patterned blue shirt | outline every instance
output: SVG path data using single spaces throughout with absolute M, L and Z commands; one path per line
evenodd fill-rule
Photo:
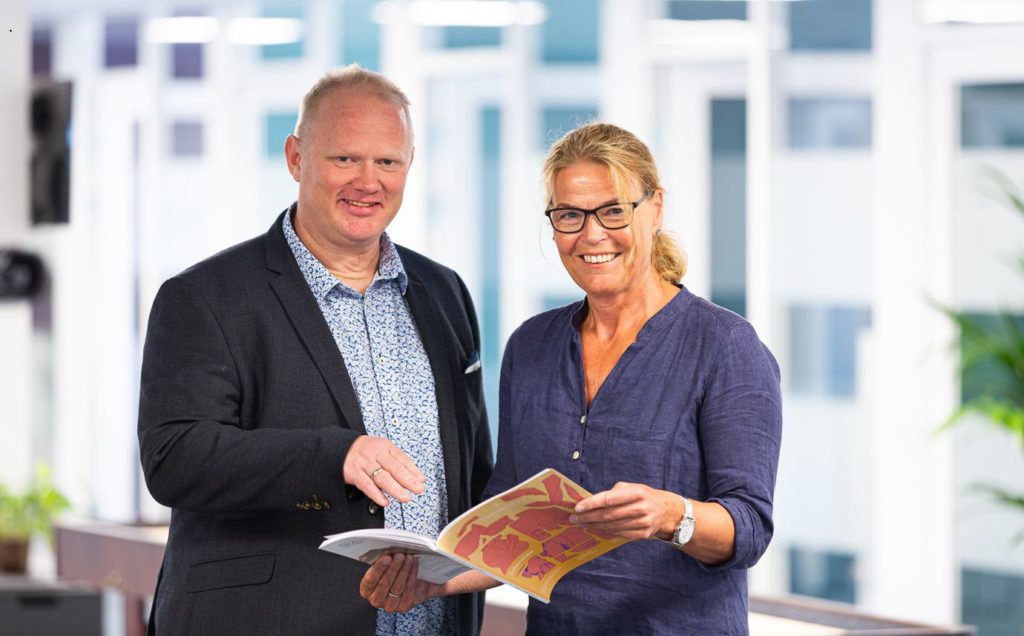
M 425 491 L 404 505 L 393 499 L 384 509 L 386 527 L 402 529 L 435 538 L 447 520 L 446 482 L 439 428 L 435 388 L 430 364 L 412 316 L 403 296 L 409 283 L 398 253 L 386 233 L 381 236 L 378 271 L 364 295 L 341 282 L 313 256 L 294 231 L 291 220 L 291 212 L 284 215 L 283 228 L 287 241 L 328 325 L 341 354 L 357 395 L 367 435 L 388 439 L 410 456 L 425 476 Z M 404 614 L 388 613 L 379 609 L 376 632 L 379 636 L 448 634 L 454 629 L 454 600 L 437 597 Z

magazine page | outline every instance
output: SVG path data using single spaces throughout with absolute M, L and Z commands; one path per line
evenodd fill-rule
M 591 494 L 557 471 L 548 468 L 514 487 L 476 506 L 450 523 L 436 541 L 439 550 L 546 603 L 550 601 L 551 590 L 564 575 L 579 566 L 623 544 L 629 540 L 571 524 L 568 519 L 578 501 Z
M 434 541 L 429 538 L 402 530 L 394 529 L 373 528 L 352 531 L 328 536 L 320 546 L 320 549 L 371 564 L 382 555 L 398 553 L 418 555 L 418 577 L 433 583 L 441 584 L 470 569 L 462 564 L 437 551 Z

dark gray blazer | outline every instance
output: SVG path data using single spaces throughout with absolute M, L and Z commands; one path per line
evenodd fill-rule
M 139 425 L 141 460 L 148 487 L 156 500 L 173 509 L 168 543 L 155 596 L 151 633 L 166 634 L 374 634 L 377 611 L 358 595 L 358 584 L 367 566 L 317 549 L 325 534 L 383 525 L 383 512 L 359 491 L 342 483 L 342 463 L 353 440 L 365 431 L 357 398 L 336 343 L 284 238 L 281 216 L 264 235 L 223 251 L 162 284 L 151 311 L 142 367 Z M 478 358 L 479 336 L 474 308 L 462 280 L 452 271 L 410 250 L 397 248 L 410 281 L 405 296 L 427 352 L 435 380 L 450 519 L 478 502 L 492 470 L 492 452 L 479 371 L 464 372 Z M 482 616 L 483 594 L 457 597 L 459 634 L 477 634 Z

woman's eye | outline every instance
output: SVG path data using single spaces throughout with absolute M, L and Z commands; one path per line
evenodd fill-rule
M 604 217 L 608 218 L 612 218 L 624 215 L 625 211 L 622 207 L 616 206 L 612 206 L 614 207 L 603 208 L 600 213 Z

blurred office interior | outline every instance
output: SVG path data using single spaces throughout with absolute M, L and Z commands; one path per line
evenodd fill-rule
M 16 486 L 27 481 L 35 461 L 46 461 L 77 515 L 118 522 L 166 522 L 169 513 L 149 497 L 140 474 L 135 432 L 141 347 L 152 297 L 163 280 L 220 249 L 262 232 L 296 195 L 282 153 L 304 91 L 330 67 L 354 62 L 389 75 L 410 95 L 417 150 L 403 207 L 390 235 L 460 272 L 475 298 L 482 328 L 482 359 L 492 423 L 497 422 L 497 379 L 504 340 L 526 317 L 580 298 L 549 241 L 538 171 L 548 144 L 579 123 L 601 118 L 633 130 L 653 147 L 667 190 L 666 226 L 682 240 L 689 255 L 688 289 L 749 317 L 783 368 L 784 438 L 776 497 L 776 533 L 768 554 L 751 572 L 752 593 L 771 596 L 795 594 L 852 603 L 865 612 L 937 624 L 970 623 L 984 636 L 1024 634 L 1024 544 L 1014 543 L 1024 517 L 969 489 L 979 481 L 1019 490 L 1024 480 L 1024 451 L 1010 436 L 975 418 L 939 433 L 962 399 L 984 389 L 958 371 L 957 332 L 937 304 L 985 316 L 1024 309 L 1018 256 L 1024 248 L 1024 220 L 999 199 L 996 171 L 1024 190 L 1024 0 L 583 0 L 436 2 L 420 0 L 4 0 L 2 7 L 0 192 L 0 248 L 38 255 L 46 272 L 41 288 L 29 297 L 0 299 L 0 480 Z M 51 171 L 68 173 L 30 182 L 30 158 L 49 142 Z M 42 543 L 32 553 L 34 571 L 45 575 L 54 561 Z M 45 120 L 30 126 L 30 98 L 34 93 Z

